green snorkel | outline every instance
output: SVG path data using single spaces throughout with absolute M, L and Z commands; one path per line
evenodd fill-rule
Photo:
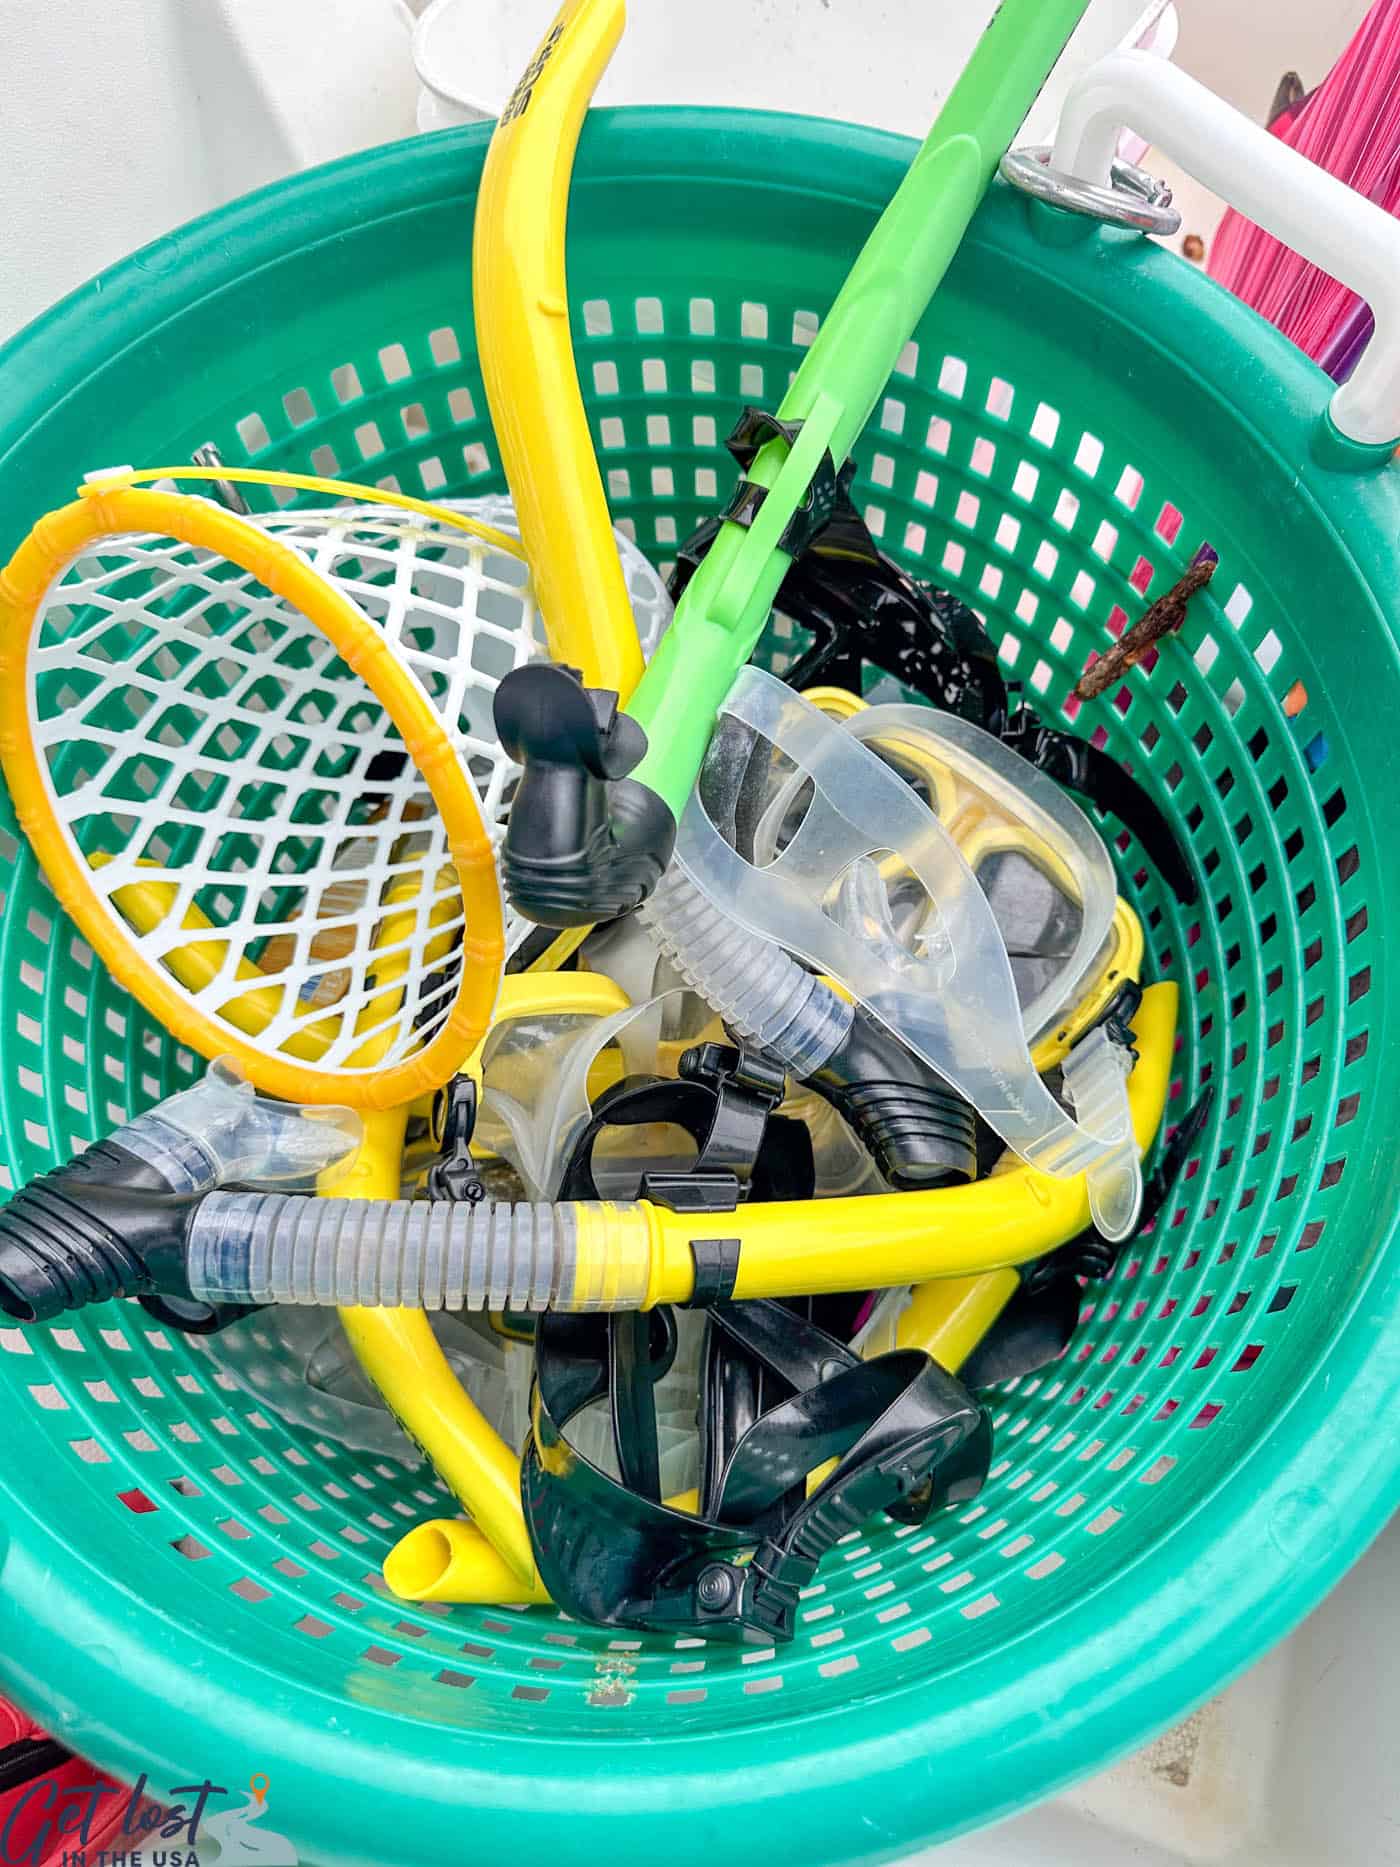
M 843 466 L 948 266 L 1003 154 L 1084 12 L 1088 0 L 1003 0 L 907 173 L 856 260 L 775 416 L 748 410 L 730 440 L 742 474 L 713 546 L 684 592 L 671 627 L 622 712 L 614 696 L 590 692 L 564 667 L 537 663 L 513 672 L 498 690 L 496 719 L 502 742 L 526 768 L 509 820 L 503 863 L 508 896 L 519 912 L 548 926 L 582 925 L 627 911 L 644 900 L 669 861 L 677 822 L 696 781 L 722 700 L 756 646 L 787 570 L 829 513 Z

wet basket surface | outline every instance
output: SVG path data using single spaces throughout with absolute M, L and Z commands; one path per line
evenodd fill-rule
M 860 445 L 858 495 L 889 550 L 973 603 L 1037 707 L 1125 757 L 1183 829 L 1202 888 L 1194 909 L 1180 909 L 1110 822 L 1122 887 L 1146 923 L 1151 974 L 1181 980 L 1185 1007 L 1169 1120 L 1212 1080 L 1216 1115 L 1157 1229 L 1126 1256 L 1060 1366 L 997 1394 L 994 1473 L 976 1506 L 913 1531 L 882 1524 L 836 1549 L 803 1601 L 795 1642 L 777 1653 L 609 1635 L 540 1611 L 410 1609 L 384 1597 L 377 1564 L 404 1527 L 444 1506 L 424 1470 L 364 1460 L 222 1387 L 199 1350 L 118 1305 L 51 1327 L 0 1330 L 6 1449 L 0 1472 L 0 1685 L 96 1760 L 159 1785 L 271 1774 L 273 1820 L 310 1862 L 838 1862 L 887 1857 L 1012 1809 L 1143 1739 L 1243 1666 L 1310 1607 L 1377 1529 L 1396 1499 L 1396 997 L 1378 941 L 1397 913 L 1396 861 L 1383 839 L 1396 802 L 1398 471 L 1324 468 L 1309 453 L 1328 386 L 1283 340 L 1183 263 L 1121 235 L 1048 242 L 1022 202 L 997 187 Z M 242 201 L 136 256 L 56 309 L 0 357 L 0 465 L 5 551 L 91 467 L 182 458 L 210 439 L 230 458 L 459 495 L 502 485 L 472 341 L 467 240 L 486 134 L 476 129 L 377 151 Z M 599 115 L 583 138 L 571 225 L 571 282 L 582 375 L 614 512 L 661 563 L 733 480 L 723 438 L 742 403 L 773 405 L 911 148 L 879 134 L 781 117 L 643 110 Z M 191 1076 L 196 1066 L 120 993 L 57 910 L 6 813 L 0 930 L 0 1169 L 15 1186 Z M 1076 719 L 1064 703 L 1080 668 L 1209 539 L 1222 564 L 1181 637 Z

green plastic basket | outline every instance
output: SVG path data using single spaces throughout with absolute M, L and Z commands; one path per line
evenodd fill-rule
M 155 1786 L 272 1776 L 271 1818 L 309 1861 L 375 1863 L 819 1863 L 884 1858 L 1007 1812 L 1138 1743 L 1224 1682 L 1309 1610 L 1380 1525 L 1396 1498 L 1397 1297 L 1396 992 L 1382 966 L 1380 931 L 1400 913 L 1397 867 L 1380 838 L 1397 805 L 1397 469 L 1312 449 L 1330 385 L 1280 337 L 1186 264 L 1132 237 L 1090 230 L 1072 241 L 997 186 L 858 450 L 861 498 L 887 548 L 982 611 L 1009 671 L 1053 720 L 1086 659 L 1209 538 L 1222 563 L 1179 638 L 1073 724 L 1134 766 L 1190 842 L 1203 898 L 1178 908 L 1113 823 L 1123 888 L 1145 921 L 1151 973 L 1181 980 L 1185 1006 L 1171 1116 L 1213 1081 L 1216 1117 L 1155 1231 L 1125 1258 L 1060 1365 L 997 1395 L 995 1468 L 976 1506 L 914 1530 L 874 1524 L 825 1562 L 786 1649 L 748 1652 L 658 1638 L 620 1640 L 544 1611 L 410 1609 L 385 1598 L 377 1568 L 405 1526 L 444 1507 L 432 1478 L 291 1430 L 127 1305 L 0 1336 L 7 1446 L 0 1476 L 0 1683 L 84 1753 Z M 472 342 L 468 235 L 486 128 L 380 150 L 260 193 L 150 248 L 68 300 L 0 358 L 0 473 L 6 550 L 91 467 L 182 458 L 210 439 L 230 457 L 455 494 L 501 485 Z M 900 139 L 792 118 L 645 110 L 598 115 L 582 139 L 570 236 L 581 371 L 614 511 L 660 561 L 729 487 L 724 435 L 742 403 L 772 404 L 911 151 Z M 0 933 L 0 1101 L 8 1176 L 17 1186 L 195 1071 L 94 963 L 11 834 Z

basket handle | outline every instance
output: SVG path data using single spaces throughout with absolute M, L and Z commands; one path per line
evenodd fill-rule
M 1341 436 L 1368 449 L 1393 447 L 1400 436 L 1400 222 L 1254 123 L 1180 69 L 1143 51 L 1110 53 L 1081 76 L 1067 94 L 1051 159 L 1052 167 L 1106 188 L 1119 134 L 1124 126 L 1147 138 L 1196 179 L 1298 253 L 1359 293 L 1371 305 L 1375 330 L 1351 379 L 1336 389 L 1329 406 L 1330 423 Z

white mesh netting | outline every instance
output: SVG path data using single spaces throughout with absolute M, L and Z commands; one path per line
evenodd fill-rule
M 86 552 L 49 589 L 31 641 L 28 677 L 30 721 L 57 822 L 91 871 L 105 911 L 203 1016 L 273 1052 L 339 1075 L 379 1071 L 426 1048 L 449 1014 L 458 986 L 464 905 L 429 789 L 374 694 L 305 616 L 231 561 L 171 538 L 124 535 Z M 500 839 L 516 772 L 495 739 L 491 700 L 502 676 L 546 648 L 526 565 L 480 539 L 387 506 L 348 506 L 259 515 L 254 522 L 304 557 L 378 628 L 434 709 L 473 783 L 488 833 Z M 644 652 L 650 653 L 671 615 L 664 583 L 635 546 L 618 538 Z M 515 531 L 510 500 L 499 497 L 451 503 L 499 530 Z M 529 929 L 508 916 L 508 948 Z

